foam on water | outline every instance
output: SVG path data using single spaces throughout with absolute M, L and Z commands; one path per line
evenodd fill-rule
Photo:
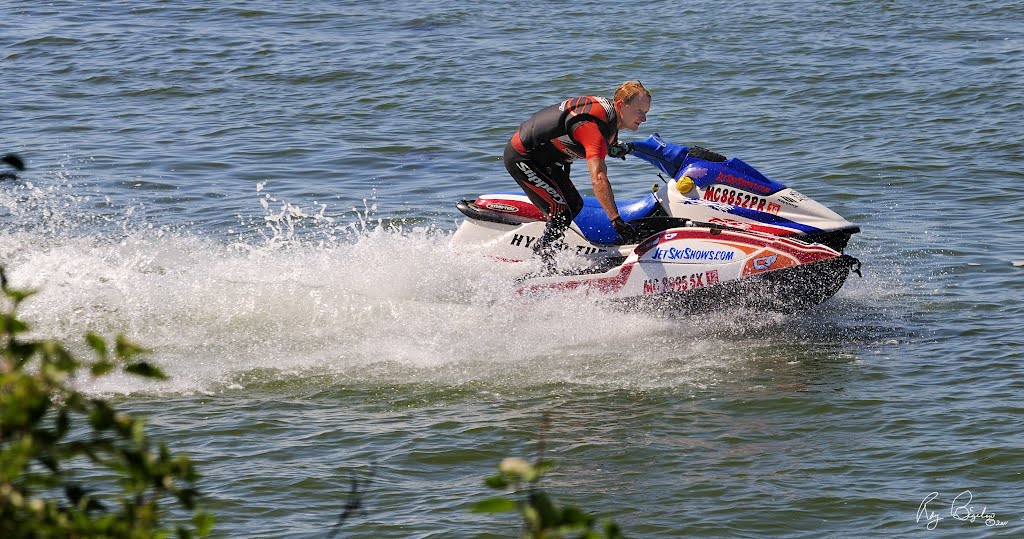
M 137 218 L 135 206 L 102 201 L 99 212 L 91 202 L 95 195 L 76 195 L 73 174 L 61 174 L 47 187 L 23 184 L 5 193 L 4 206 L 19 217 L 20 229 L 0 236 L 0 251 L 13 284 L 39 290 L 22 308 L 37 334 L 79 344 L 86 330 L 111 336 L 121 332 L 148 348 L 172 380 L 157 384 L 115 375 L 83 386 L 96 392 L 211 392 L 325 375 L 334 383 L 434 383 L 455 385 L 482 381 L 508 387 L 563 383 L 635 388 L 698 386 L 714 383 L 719 374 L 763 357 L 778 333 L 800 327 L 810 342 L 829 340 L 838 322 L 828 309 L 800 318 L 737 312 L 700 316 L 666 316 L 624 312 L 593 299 L 572 294 L 532 300 L 515 296 L 512 279 L 526 270 L 523 264 L 498 263 L 475 253 L 456 252 L 449 243 L 450 232 L 427 225 L 409 226 L 375 219 L 375 202 L 328 216 L 326 203 L 303 209 L 272 194 L 272 185 L 258 184 L 255 203 L 264 218 L 242 218 L 223 234 L 195 234 L 186 227 L 155 226 Z M 857 302 L 856 295 L 876 295 L 881 287 L 852 285 L 837 301 Z M 108 223 L 108 233 L 96 233 L 96 221 Z

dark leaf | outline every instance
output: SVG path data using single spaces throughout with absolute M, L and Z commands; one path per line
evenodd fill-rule
M 115 352 L 118 358 L 127 360 L 136 355 L 147 353 L 150 351 L 130 341 L 123 335 L 119 335 L 116 340 L 115 347 Z
M 77 506 L 83 497 L 87 495 L 88 491 L 79 484 L 75 483 L 68 483 L 65 487 L 65 494 L 72 505 Z
M 196 528 L 196 532 L 199 537 L 208 537 L 211 533 L 215 522 L 215 518 L 213 514 L 202 511 L 197 511 L 193 518 L 193 522 Z
M 115 366 L 112 362 L 105 360 L 93 364 L 90 369 L 92 376 L 97 377 L 103 376 L 111 371 Z
M 557 525 L 560 517 L 559 513 L 551 500 L 546 493 L 539 491 L 532 491 L 529 496 L 530 505 L 535 508 L 540 518 L 540 522 L 545 528 Z
M 555 462 L 548 460 L 537 460 L 533 465 L 536 471 L 538 479 L 544 475 L 548 472 L 556 468 Z
M 126 373 L 142 376 L 142 377 L 163 380 L 167 379 L 166 374 L 161 369 L 150 363 L 143 361 L 127 364 L 124 369 Z
M 505 497 L 492 497 L 473 504 L 470 510 L 475 513 L 497 513 L 514 512 L 519 508 L 515 501 Z
M 67 408 L 61 408 L 56 417 L 55 421 L 57 438 L 62 438 L 68 432 L 70 425 L 69 413 Z
M 94 429 L 98 431 L 103 431 L 112 427 L 115 423 L 115 412 L 105 401 L 94 399 L 92 402 L 93 406 L 90 415 L 90 421 Z
M 504 489 L 508 487 L 509 483 L 503 476 L 499 475 L 495 475 L 487 478 L 484 481 L 485 485 L 491 488 L 498 489 Z
M 563 508 L 562 512 L 561 521 L 564 524 L 575 524 L 587 526 L 589 527 L 593 522 L 593 518 L 589 516 L 581 510 L 573 506 Z
M 107 346 L 105 339 L 94 333 L 90 332 L 86 334 L 86 340 L 89 345 L 95 352 L 98 359 L 102 361 L 106 360 L 108 356 Z

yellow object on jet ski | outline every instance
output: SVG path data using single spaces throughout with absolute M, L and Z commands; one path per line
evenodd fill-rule
M 688 176 L 682 176 L 676 183 L 676 187 L 681 194 L 687 194 L 693 189 L 695 185 L 693 179 Z

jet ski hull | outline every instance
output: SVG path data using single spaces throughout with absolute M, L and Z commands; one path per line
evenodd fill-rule
M 680 292 L 671 292 L 659 295 L 624 298 L 615 301 L 633 310 L 652 311 L 675 311 L 691 313 L 698 313 L 739 308 L 763 312 L 773 312 L 787 314 L 811 309 L 833 297 L 843 286 L 852 270 L 859 269 L 859 261 L 847 254 L 836 258 L 815 262 L 805 265 L 777 270 L 758 275 L 713 286 Z
M 527 296 L 541 296 L 556 293 L 577 293 L 603 298 L 634 309 L 697 312 L 731 308 L 788 313 L 812 308 L 834 296 L 843 285 L 851 271 L 859 271 L 859 262 L 824 245 L 742 231 L 727 231 L 713 228 L 688 227 L 665 230 L 638 245 L 622 263 L 603 272 L 530 277 L 520 281 L 518 293 Z

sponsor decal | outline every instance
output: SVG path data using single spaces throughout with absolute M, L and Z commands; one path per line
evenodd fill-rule
M 513 234 L 509 244 L 515 246 L 529 248 L 539 238 L 520 234 Z M 591 246 L 585 245 L 578 245 L 574 248 L 577 255 L 588 255 L 606 251 L 606 250 Z M 553 247 L 565 251 L 569 251 L 574 247 L 558 241 Z
M 771 255 L 769 256 L 761 257 L 753 259 L 753 267 L 755 270 L 762 271 L 769 269 L 775 263 L 778 258 L 778 255 Z
M 517 213 L 519 210 L 519 208 L 515 206 L 507 204 L 494 202 L 486 204 L 485 208 L 495 211 L 507 213 Z
M 654 260 L 684 260 L 703 261 L 707 260 L 714 261 L 732 261 L 735 254 L 735 251 L 711 250 L 706 250 L 687 248 L 682 249 L 672 248 L 656 248 L 653 253 L 651 258 Z
M 528 181 L 551 196 L 552 200 L 556 203 L 562 205 L 566 205 L 566 201 L 558 191 L 552 186 L 537 176 L 535 172 L 526 164 L 522 162 L 520 162 L 515 165 L 526 175 Z
M 795 208 L 799 207 L 799 205 L 807 200 L 805 196 L 794 190 L 790 190 L 787 194 L 779 197 L 780 202 L 781 202 Z
M 783 269 L 796 266 L 799 263 L 794 259 L 784 254 L 772 253 L 769 251 L 760 251 L 758 256 L 751 259 L 746 262 L 743 269 L 743 275 L 750 275 L 763 272 Z
M 721 172 L 716 176 L 715 181 L 757 193 L 767 194 L 771 192 L 770 188 L 759 184 L 750 180 L 723 172 Z
M 569 135 L 564 135 L 562 136 L 551 140 L 551 143 L 558 149 L 567 155 L 570 159 L 574 160 L 583 158 L 584 156 L 575 151 L 573 145 L 576 144 Z
M 510 245 L 529 248 L 533 242 L 537 240 L 537 238 L 532 236 L 528 236 L 520 234 L 514 234 L 510 242 Z
M 590 246 L 584 245 L 577 245 L 576 248 L 576 254 L 583 255 L 587 255 L 594 254 L 600 252 L 605 252 L 605 250 Z M 566 246 L 567 250 L 570 247 Z
M 777 215 L 781 209 L 781 205 L 761 197 L 740 191 L 719 186 L 712 186 L 704 192 L 703 199 L 715 202 L 727 204 L 731 206 L 740 207 Z
M 717 270 L 711 270 L 704 272 L 698 272 L 687 275 L 679 276 L 645 279 L 643 285 L 643 294 L 647 295 L 670 292 L 679 292 L 712 286 L 719 284 L 719 274 Z

